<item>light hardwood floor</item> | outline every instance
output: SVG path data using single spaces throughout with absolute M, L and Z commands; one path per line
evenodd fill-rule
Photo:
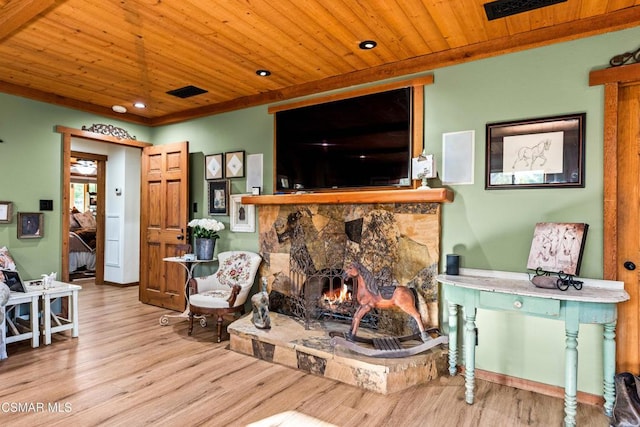
M 33 349 L 25 342 L 9 344 L 9 359 L 0 362 L 0 425 L 33 426 L 151 425 L 156 426 L 243 426 L 255 423 L 259 426 L 292 426 L 333 424 L 339 426 L 562 426 L 563 400 L 477 380 L 476 404 L 464 403 L 464 386 L 462 377 L 447 377 L 395 394 L 384 396 L 228 351 L 228 342 L 213 343 L 215 321 L 205 329 L 196 324 L 193 337 L 187 336 L 187 321 L 163 327 L 157 321 L 166 310 L 138 303 L 138 288 L 98 287 L 89 282 L 80 282 L 80 337 L 71 339 L 69 332 L 55 334 L 51 345 Z M 579 404 L 577 418 L 578 426 L 608 426 L 608 419 L 599 407 Z

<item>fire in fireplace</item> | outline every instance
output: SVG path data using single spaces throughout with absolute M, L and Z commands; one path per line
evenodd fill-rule
M 357 308 L 357 303 L 354 297 L 354 288 L 353 279 L 345 277 L 343 270 L 332 269 L 315 273 L 308 276 L 294 275 L 294 278 L 304 278 L 304 283 L 292 287 L 300 290 L 299 294 L 285 295 L 273 290 L 270 295 L 270 310 L 289 315 L 304 320 L 305 328 L 309 329 L 311 321 L 326 321 L 326 320 L 350 323 Z M 376 328 L 378 312 L 373 312 L 360 322 L 371 328 Z

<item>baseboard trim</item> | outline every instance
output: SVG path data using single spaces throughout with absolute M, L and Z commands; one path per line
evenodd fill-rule
M 475 369 L 475 377 L 486 381 L 537 393 L 553 397 L 564 399 L 564 388 L 534 381 L 510 376 L 489 371 Z M 577 402 L 591 405 L 604 407 L 604 397 L 584 392 L 577 391 Z M 461 374 L 464 374 L 464 367 L 460 367 Z
M 112 282 L 108 281 L 104 281 L 103 284 L 105 285 L 117 287 L 126 287 L 139 286 L 139 282 L 121 283 Z

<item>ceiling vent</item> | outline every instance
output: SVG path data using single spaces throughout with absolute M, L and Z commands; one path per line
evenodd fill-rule
M 208 92 L 208 91 L 197 87 L 192 85 L 191 85 L 169 91 L 165 93 L 181 98 L 187 98 L 202 94 Z
M 493 20 L 544 7 L 559 3 L 565 2 L 568 0 L 499 0 L 484 4 L 485 12 L 489 21 Z

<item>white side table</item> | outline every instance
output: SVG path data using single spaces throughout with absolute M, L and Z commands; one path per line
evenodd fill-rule
M 42 310 L 44 341 L 45 346 L 51 344 L 51 334 L 71 330 L 71 336 L 75 338 L 79 336 L 79 327 L 78 292 L 82 286 L 56 281 L 54 281 L 50 288 L 46 289 L 41 285 L 34 285 L 29 282 L 25 283 L 28 291 L 37 290 L 42 296 L 43 305 Z M 52 312 L 51 307 L 52 303 L 62 298 L 68 298 L 68 317 L 63 317 Z
M 30 339 L 32 348 L 39 348 L 39 338 L 40 334 L 39 325 L 39 318 L 38 301 L 42 292 L 36 289 L 27 289 L 28 292 L 12 292 L 5 308 L 5 344 Z M 29 304 L 30 311 L 29 318 L 29 325 L 25 325 L 14 321 L 17 308 L 23 304 Z M 13 335 L 6 336 L 9 331 Z
M 187 305 L 185 311 L 179 314 L 175 315 L 166 314 L 161 316 L 159 320 L 160 325 L 167 326 L 170 318 L 179 318 L 182 320 L 188 319 L 190 310 L 189 305 L 189 282 L 192 277 L 193 279 L 193 271 L 198 264 L 217 261 L 217 256 L 210 260 L 202 260 L 198 259 L 192 260 L 186 260 L 182 257 L 165 257 L 162 261 L 177 263 L 185 269 L 187 273 L 187 278 L 185 284 L 185 294 Z

